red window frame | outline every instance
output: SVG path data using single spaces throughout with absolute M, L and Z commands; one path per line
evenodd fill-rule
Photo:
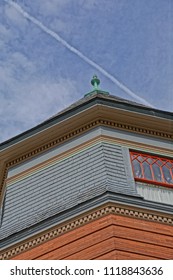
M 159 185 L 173 188 L 173 159 L 167 158 L 165 157 L 152 155 L 134 151 L 130 151 L 130 155 L 132 167 L 134 178 L 136 181 L 145 182 L 151 184 Z

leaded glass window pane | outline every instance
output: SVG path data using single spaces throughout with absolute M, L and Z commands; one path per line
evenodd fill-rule
M 134 177 L 135 179 L 140 181 L 144 181 L 155 184 L 168 186 L 169 187 L 173 187 L 173 159 L 171 159 L 163 157 L 156 155 L 157 156 L 142 153 L 138 152 L 140 153 L 134 152 L 136 153 L 130 152 L 133 169 Z
M 152 180 L 152 175 L 150 167 L 150 165 L 146 162 L 143 163 L 144 174 L 144 178 L 146 178 L 150 180 Z
M 138 178 L 142 178 L 142 171 L 140 166 L 140 162 L 139 164 L 138 160 L 135 159 L 133 162 L 133 168 L 135 176 L 136 177 Z

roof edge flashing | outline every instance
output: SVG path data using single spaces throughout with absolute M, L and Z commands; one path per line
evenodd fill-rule
M 109 95 L 109 92 L 100 90 L 95 89 L 97 90 L 94 90 L 85 94 L 84 97 L 86 97 L 99 94 L 108 95 Z

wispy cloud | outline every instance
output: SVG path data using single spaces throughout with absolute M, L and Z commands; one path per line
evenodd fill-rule
M 36 6 L 38 13 L 44 15 L 53 17 L 51 16 L 53 16 L 58 14 L 62 12 L 62 10 L 69 6 L 72 2 L 71 0 L 48 0 L 50 1 L 37 0 L 35 4 L 36 4 Z M 88 10 L 93 9 L 98 2 L 98 0 L 80 0 L 75 2 L 78 2 L 78 5 L 82 6 L 82 8 Z
M 56 80 L 45 74 L 39 74 L 40 61 L 31 60 L 27 55 L 19 51 L 12 50 L 8 50 L 5 45 L 8 43 L 8 48 L 15 35 L 6 26 L 1 24 L 0 27 L 0 35 L 3 43 L 0 47 L 4 52 L 4 57 L 1 57 L 0 62 L 0 138 L 0 142 L 10 138 L 34 126 L 48 118 L 71 104 L 76 96 L 77 92 L 75 82 L 69 78 L 57 77 Z
M 128 95 L 145 104 L 152 107 L 154 106 L 151 104 L 143 98 L 139 96 L 131 90 L 125 85 L 116 78 L 113 76 L 98 64 L 89 58 L 76 48 L 74 47 L 65 40 L 55 32 L 50 29 L 44 25 L 44 24 L 28 13 L 21 8 L 21 6 L 16 3 L 9 0 L 3 0 L 8 3 L 9 3 L 9 5 L 13 6 L 16 10 L 26 18 L 36 25 L 42 30 L 59 42 L 65 47 L 78 56 L 90 65 L 100 72 L 114 83 L 120 88 L 125 91 Z
M 0 119 L 1 129 L 0 142 L 11 137 L 20 133 L 25 130 L 30 128 L 36 125 L 42 121 L 48 118 L 67 106 L 71 104 L 74 96 L 69 96 L 69 92 L 75 92 L 75 84 L 71 81 L 60 79 L 55 83 L 49 80 L 27 80 L 27 92 L 26 89 L 26 83 L 24 82 L 18 81 L 10 76 L 10 72 L 7 68 L 5 72 L 6 76 L 6 82 L 11 80 L 11 84 L 13 84 L 13 88 L 10 86 L 8 94 L 7 92 L 1 93 Z
M 5 14 L 9 19 L 13 21 L 13 25 L 14 24 L 16 23 L 17 25 L 22 27 L 22 25 L 25 25 L 25 21 L 22 16 L 22 15 L 17 12 L 17 10 L 16 10 L 10 5 L 6 5 L 4 9 Z
M 173 52 L 171 47 L 173 43 L 172 27 L 173 21 L 171 14 L 172 0 L 168 0 L 163 4 L 163 0 L 157 0 L 158 5 L 154 5 L 156 0 L 150 0 L 146 6 L 146 0 L 122 0 L 102 0 L 102 6 L 99 0 L 81 0 L 77 1 L 65 0 L 17 0 L 12 3 L 17 3 L 38 22 L 33 25 L 30 19 L 25 17 L 11 5 L 4 1 L 0 1 L 0 142 L 5 140 L 36 125 L 82 97 L 90 88 L 89 81 L 94 73 L 98 73 L 101 83 L 101 88 L 115 95 L 132 100 L 136 99 L 119 87 L 116 82 L 110 79 L 110 75 L 118 81 L 122 81 L 130 88 L 142 98 L 152 103 L 158 108 L 169 111 L 173 109 L 172 71 L 173 67 Z M 137 99 L 142 103 L 146 103 L 142 100 Z M 37 23 L 41 24 L 41 28 Z

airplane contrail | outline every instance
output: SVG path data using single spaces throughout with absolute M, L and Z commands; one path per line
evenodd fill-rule
M 74 47 L 65 40 L 55 32 L 50 29 L 37 19 L 24 10 L 19 4 L 10 0 L 3 0 L 7 3 L 11 6 L 12 6 L 21 14 L 27 19 L 29 20 L 37 26 L 46 33 L 48 34 L 60 43 L 65 47 L 75 54 L 91 66 L 96 69 L 120 88 L 121 89 L 130 96 L 150 107 L 155 107 L 143 98 L 141 97 L 140 97 L 132 91 L 125 85 L 99 65 L 95 62 L 89 58 L 76 48 Z

